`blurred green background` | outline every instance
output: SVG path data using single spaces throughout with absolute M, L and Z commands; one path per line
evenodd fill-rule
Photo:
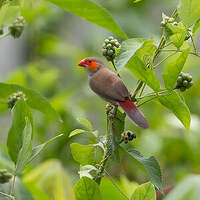
M 0 82 L 15 83 L 36 90 L 48 99 L 53 106 L 60 114 L 64 122 L 62 127 L 38 112 L 34 112 L 35 127 L 34 140 L 35 144 L 39 144 L 61 132 L 65 133 L 65 137 L 56 141 L 49 146 L 40 155 L 26 170 L 23 176 L 24 183 L 34 195 L 38 194 L 43 199 L 70 200 L 74 199 L 72 188 L 78 179 L 79 166 L 73 159 L 70 152 L 69 144 L 76 141 L 82 144 L 88 144 L 92 139 L 85 134 L 68 139 L 68 134 L 76 128 L 82 128 L 75 118 L 80 117 L 86 118 L 91 121 L 94 128 L 98 130 L 104 136 L 106 128 L 105 102 L 93 93 L 89 88 L 87 80 L 87 74 L 77 66 L 78 61 L 88 56 L 94 56 L 102 58 L 101 50 L 104 39 L 112 34 L 101 28 L 69 13 L 47 2 L 40 0 L 35 0 L 31 9 L 25 13 L 28 21 L 21 39 L 14 39 L 10 37 L 0 40 Z M 186 98 L 186 102 L 191 111 L 192 121 L 190 135 L 184 128 L 174 115 L 161 106 L 156 100 L 144 105 L 142 109 L 152 128 L 144 131 L 135 126 L 127 119 L 125 128 L 137 134 L 137 139 L 132 142 L 133 146 L 146 156 L 154 155 L 159 162 L 162 170 L 164 187 L 174 185 L 188 175 L 193 173 L 200 174 L 200 91 L 200 75 L 199 58 L 190 55 L 184 69 L 193 75 L 194 86 L 183 94 Z M 161 34 L 160 22 L 162 12 L 170 15 L 179 1 L 169 0 L 144 0 L 136 4 L 131 0 L 95 0 L 109 11 L 129 37 L 144 37 L 158 41 Z M 127 189 L 128 185 L 140 184 L 149 180 L 143 169 L 124 155 L 119 162 L 108 163 L 108 170 L 112 176 L 118 180 L 118 184 Z M 0 158 L 0 168 L 7 167 L 11 165 L 5 155 L 6 149 L 6 139 L 8 130 L 11 124 L 11 116 L 9 111 L 5 109 L 5 105 L 0 104 L 0 145 L 1 149 Z M 103 193 L 103 199 L 123 199 L 117 190 L 106 177 L 101 186 Z M 128 70 L 122 69 L 121 75 L 129 90 L 133 91 L 137 81 Z M 159 69 L 161 73 L 166 63 Z M 200 45 L 197 37 L 195 42 Z

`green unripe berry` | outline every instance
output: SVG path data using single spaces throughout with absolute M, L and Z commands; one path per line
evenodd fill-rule
M 107 49 L 103 49 L 103 54 L 102 52 L 103 56 L 105 56 L 107 55 Z
M 120 43 L 118 42 L 116 42 L 115 45 L 118 49 L 120 47 Z
M 177 83 L 180 84 L 182 83 L 183 79 L 181 76 L 178 76 Z
M 114 39 L 113 35 L 112 37 L 111 35 L 108 39 L 109 41 L 110 39 L 110 41 Z
M 110 43 L 109 42 L 108 38 L 107 40 L 106 38 L 104 42 L 106 43 L 104 44 L 106 44 Z
M 3 35 L 3 29 L 0 29 L 0 35 Z
M 114 39 L 109 42 L 114 45 L 115 44 L 115 40 Z
M 111 49 L 110 48 L 107 52 L 108 57 L 109 56 L 112 56 L 114 53 L 115 52 Z
M 186 90 L 186 88 L 184 87 L 180 87 L 180 91 L 182 91 L 182 92 Z
M 188 73 L 187 79 L 189 82 L 192 81 L 192 76 L 189 74 Z
M 169 24 L 170 23 L 175 22 L 175 19 L 171 17 L 171 18 L 168 19 Z
M 192 87 L 194 83 L 193 82 L 192 80 L 190 83 L 189 81 L 187 88 L 188 88 Z
M 109 49 L 113 48 L 112 47 L 112 44 L 108 43 L 110 44 L 107 44 L 106 48 Z
M 165 27 L 166 25 L 165 21 L 161 21 L 160 25 L 161 27 Z
M 183 86 L 186 87 L 187 87 L 189 82 L 186 80 L 183 81 Z
M 179 24 L 177 22 L 173 22 L 172 25 L 177 26 Z
M 182 77 L 185 81 L 187 78 L 187 74 L 186 73 L 182 73 Z

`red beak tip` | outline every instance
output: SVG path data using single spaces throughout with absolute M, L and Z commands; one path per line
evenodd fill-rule
M 79 62 L 78 65 L 78 66 L 85 67 L 85 62 L 83 60 Z

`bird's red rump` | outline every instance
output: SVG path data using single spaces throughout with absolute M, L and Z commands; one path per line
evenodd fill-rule
M 150 127 L 149 126 L 149 125 L 147 121 L 144 116 L 140 111 L 134 104 L 128 96 L 127 98 L 126 96 L 125 101 L 118 101 L 119 104 L 131 120 L 137 124 L 139 126 L 145 129 Z
M 118 102 L 122 108 L 126 111 L 131 110 L 135 108 L 136 108 L 136 107 L 130 99 L 131 98 L 127 97 L 126 96 L 125 101 L 118 101 Z

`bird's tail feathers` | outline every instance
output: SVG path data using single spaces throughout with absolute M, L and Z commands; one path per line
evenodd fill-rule
M 149 124 L 142 113 L 135 105 L 130 99 L 129 97 L 126 97 L 125 101 L 118 101 L 119 104 L 131 120 L 136 124 L 142 128 L 146 129 L 149 128 Z

